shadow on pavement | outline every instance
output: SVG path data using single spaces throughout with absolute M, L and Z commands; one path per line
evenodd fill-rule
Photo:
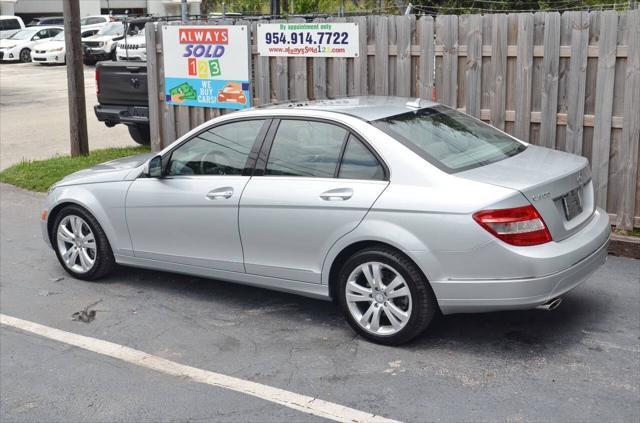
M 533 354 L 554 354 L 578 344 L 584 336 L 583 330 L 589 322 L 605 319 L 609 309 L 605 300 L 583 291 L 579 288 L 564 297 L 561 306 L 553 311 L 531 310 L 437 316 L 427 331 L 403 348 L 414 351 L 447 348 L 460 352 L 481 354 L 487 356 L 501 356 L 505 359 L 516 359 L 529 357 Z M 131 287 L 173 295 L 177 295 L 188 300 L 208 301 L 228 307 L 241 309 L 270 308 L 269 315 L 278 320 L 293 320 L 311 316 L 317 324 L 345 331 L 345 336 L 352 337 L 353 333 L 346 323 L 337 307 L 325 301 L 243 285 L 208 279 L 134 268 L 120 267 L 104 283 L 123 283 Z

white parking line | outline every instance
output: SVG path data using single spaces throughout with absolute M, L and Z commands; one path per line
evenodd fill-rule
M 4 325 L 70 345 L 170 375 L 189 378 L 193 381 L 223 388 L 250 395 L 309 414 L 340 422 L 396 422 L 396 421 L 316 398 L 253 382 L 185 365 L 118 344 L 69 332 L 64 331 L 6 315 L 0 313 L 0 324 Z

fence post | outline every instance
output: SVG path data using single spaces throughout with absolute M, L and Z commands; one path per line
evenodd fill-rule
M 640 114 L 639 110 L 640 100 L 640 10 L 627 11 L 627 43 L 628 47 L 625 77 L 624 112 L 624 123 L 620 145 L 620 152 L 622 172 L 622 198 L 618 210 L 617 222 L 622 229 L 631 230 L 634 226 L 634 210 L 636 206 L 638 161 L 640 137 Z M 640 210 L 635 210 L 636 215 L 640 214 Z
M 162 148 L 161 129 L 160 106 L 158 71 L 158 56 L 156 34 L 156 25 L 152 22 L 148 22 L 145 26 L 147 53 L 147 81 L 148 93 L 149 115 L 150 143 L 152 151 L 160 151 Z

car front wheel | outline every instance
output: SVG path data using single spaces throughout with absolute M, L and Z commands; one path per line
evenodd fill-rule
M 396 250 L 384 248 L 374 248 L 361 251 L 352 256 L 343 266 L 339 276 L 338 302 L 350 326 L 361 335 L 374 342 L 387 345 L 397 345 L 408 342 L 424 331 L 432 320 L 437 310 L 437 302 L 428 282 L 418 267 L 408 258 Z
M 19 57 L 20 61 L 24 63 L 31 62 L 31 51 L 28 49 L 24 49 L 20 52 Z
M 87 280 L 93 280 L 101 278 L 111 272 L 115 266 L 115 262 L 113 254 L 105 233 L 95 218 L 85 210 L 76 206 L 67 206 L 57 214 L 52 230 L 51 239 L 59 261 L 66 271 L 76 278 Z

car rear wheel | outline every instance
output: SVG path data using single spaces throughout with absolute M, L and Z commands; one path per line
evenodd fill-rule
M 339 289 L 338 298 L 339 304 L 350 326 L 361 335 L 374 342 L 387 345 L 398 345 L 409 341 L 424 331 L 432 320 L 437 310 L 437 302 L 428 282 L 418 267 L 409 259 L 401 253 L 392 249 L 380 248 L 371 248 L 357 253 L 344 264 L 339 276 Z
M 26 48 L 20 51 L 19 57 L 20 61 L 24 63 L 31 62 L 31 50 Z
M 148 125 L 128 125 L 128 128 L 130 135 L 136 143 L 147 146 L 150 145 L 150 130 Z
M 77 206 L 67 206 L 57 214 L 53 227 L 51 239 L 59 261 L 68 273 L 77 278 L 87 280 L 96 280 L 110 273 L 115 266 L 115 260 L 106 235 L 97 221 L 90 213 Z

